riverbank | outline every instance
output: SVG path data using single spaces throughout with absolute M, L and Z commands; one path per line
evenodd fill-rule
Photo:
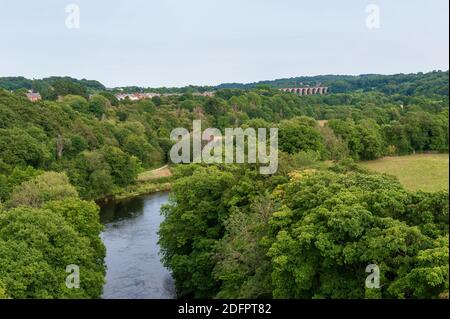
M 115 195 L 114 193 L 114 200 L 121 200 L 138 196 L 147 195 L 158 192 L 167 191 L 171 190 L 172 180 L 172 173 L 170 169 L 169 165 L 165 165 L 156 169 L 144 171 L 138 175 L 136 183 L 128 186 Z
M 153 194 L 154 193 L 170 191 L 171 189 L 173 180 L 170 166 L 164 165 L 165 166 L 155 169 L 145 171 L 139 174 L 136 180 L 136 183 L 123 188 L 108 196 L 103 198 L 97 199 L 96 202 L 101 205 L 114 201 L 120 201 L 140 196 Z
M 118 193 L 113 195 L 112 200 L 118 201 L 126 199 L 144 195 L 148 195 L 159 192 L 167 191 L 171 190 L 172 183 L 170 178 L 160 178 L 160 179 L 142 182 L 138 181 L 135 185 L 130 185 L 122 190 L 122 191 Z

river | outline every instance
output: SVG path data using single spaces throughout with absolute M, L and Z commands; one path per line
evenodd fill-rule
M 157 230 L 164 217 L 160 215 L 160 206 L 168 202 L 168 193 L 158 193 L 150 195 L 139 197 L 115 203 L 114 202 L 106 204 L 101 207 L 101 221 L 105 228 L 101 236 L 107 250 L 105 260 L 107 267 L 106 282 L 104 286 L 102 298 L 107 299 L 164 299 L 175 298 L 174 284 L 170 273 L 160 261 Z

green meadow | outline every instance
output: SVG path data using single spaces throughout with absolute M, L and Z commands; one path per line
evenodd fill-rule
M 432 192 L 442 190 L 448 190 L 449 178 L 449 154 L 415 154 L 413 155 L 390 157 L 386 157 L 376 160 L 361 162 L 361 165 L 371 170 L 396 176 L 405 187 L 410 190 L 420 190 Z

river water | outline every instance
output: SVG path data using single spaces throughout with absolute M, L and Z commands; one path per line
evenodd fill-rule
M 173 281 L 170 272 L 161 264 L 160 260 L 157 231 L 164 217 L 160 215 L 160 206 L 168 202 L 168 193 L 159 193 L 114 203 L 109 203 L 101 206 L 101 221 L 104 225 L 105 229 L 101 236 L 107 250 L 105 261 L 107 266 L 106 281 L 103 291 L 102 299 L 164 299 L 175 298 L 175 293 Z

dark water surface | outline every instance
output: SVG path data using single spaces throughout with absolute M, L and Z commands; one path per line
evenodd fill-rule
M 160 215 L 160 207 L 168 201 L 168 193 L 158 193 L 121 202 L 104 204 L 101 209 L 101 222 L 105 225 L 105 229 L 101 236 L 107 250 L 105 261 L 107 266 L 106 281 L 102 298 L 133 299 L 163 298 L 175 298 L 174 284 L 169 271 L 161 264 L 160 260 L 157 231 L 164 217 Z

